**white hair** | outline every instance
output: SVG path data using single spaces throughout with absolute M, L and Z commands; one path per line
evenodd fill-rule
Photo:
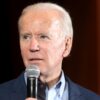
M 73 37 L 73 28 L 71 18 L 68 12 L 62 7 L 57 4 L 48 2 L 43 2 L 45 3 L 37 3 L 30 5 L 25 8 L 24 9 L 22 13 L 23 13 L 29 10 L 38 9 L 36 8 L 41 9 L 46 9 L 44 10 L 48 9 L 52 9 L 58 11 L 61 15 L 61 22 L 62 26 L 61 27 L 62 33 L 63 31 L 66 36 L 70 36 Z

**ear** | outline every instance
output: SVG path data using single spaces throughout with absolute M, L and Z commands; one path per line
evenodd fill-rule
M 63 53 L 63 57 L 67 57 L 70 53 L 72 46 L 72 37 L 67 36 L 65 40 L 65 49 Z

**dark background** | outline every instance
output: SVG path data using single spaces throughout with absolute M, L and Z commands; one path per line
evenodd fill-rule
M 63 68 L 66 74 L 75 82 L 99 94 L 100 94 L 100 0 L 47 0 L 56 3 L 57 3 L 65 8 L 70 14 L 73 22 L 74 32 L 74 36 L 73 45 L 71 53 L 68 58 L 64 59 L 63 64 Z M 16 78 L 24 69 L 24 67 L 20 53 L 19 44 L 18 34 L 17 23 L 18 18 L 23 8 L 30 4 L 40 1 L 48 1 L 46 0 L 3 0 L 2 4 L 1 2 L 0 27 L 1 27 L 0 34 L 0 44 L 1 49 L 0 54 L 1 52 L 0 58 L 1 56 L 0 63 L 1 63 L 0 68 L 0 83 L 3 83 L 12 79 Z

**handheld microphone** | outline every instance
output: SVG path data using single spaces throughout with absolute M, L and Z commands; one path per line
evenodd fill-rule
M 31 65 L 26 68 L 27 82 L 27 97 L 30 97 L 37 98 L 38 86 L 38 78 L 40 74 L 40 71 L 36 65 Z

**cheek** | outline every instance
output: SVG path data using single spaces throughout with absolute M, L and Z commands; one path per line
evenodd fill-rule
M 51 59 L 49 60 L 52 62 L 59 62 L 63 59 L 63 55 L 64 47 L 61 43 L 60 45 L 56 46 L 58 45 L 53 45 L 55 46 L 51 45 L 53 46 L 49 48 L 51 49 L 47 50 L 49 51 L 48 54 L 49 55 Z
M 20 48 L 22 57 L 25 58 L 27 55 L 28 50 L 25 45 L 21 44 L 20 43 Z
M 61 56 L 63 55 L 64 49 L 65 48 L 64 43 L 59 43 L 59 44 L 54 46 L 55 55 L 62 57 Z

